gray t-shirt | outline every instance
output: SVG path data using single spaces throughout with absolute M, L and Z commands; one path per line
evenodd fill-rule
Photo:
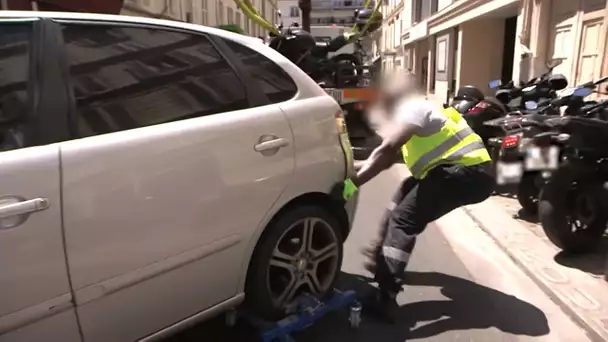
M 437 133 L 448 119 L 443 113 L 441 106 L 431 101 L 421 98 L 403 99 L 396 105 L 394 119 L 396 123 L 401 124 L 407 123 L 419 127 L 416 131 L 416 135 L 424 137 Z

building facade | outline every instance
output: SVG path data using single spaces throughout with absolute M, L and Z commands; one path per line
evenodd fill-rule
M 298 0 L 278 0 L 278 8 L 281 13 L 281 21 L 284 27 L 290 27 L 292 24 L 297 23 L 300 25 L 302 24 L 302 20 L 301 11 L 298 5 Z
M 545 71 L 547 62 L 558 59 L 563 63 L 553 71 L 565 75 L 571 85 L 579 84 L 608 74 L 608 60 L 606 56 L 608 0 L 405 0 L 385 10 L 385 17 L 378 52 L 385 70 L 408 69 L 415 73 L 421 85 L 430 96 L 442 101 L 448 100 L 459 86 L 471 84 L 491 95 L 486 83 L 493 79 L 514 80 L 526 80 Z M 396 25 L 401 25 L 399 37 L 395 37 Z
M 162 18 L 184 21 L 209 26 L 214 26 L 234 24 L 239 26 L 249 35 L 266 37 L 268 32 L 245 16 L 243 12 L 237 8 L 236 3 L 232 0 L 124 0 L 124 5 L 121 14 L 126 15 L 142 16 Z M 276 0 L 251 0 L 258 11 L 268 20 L 274 24 L 278 22 L 278 8 Z
M 311 0 L 312 9 L 311 10 L 311 25 L 327 25 L 348 26 L 352 26 L 354 23 L 354 13 L 356 9 L 360 9 L 364 7 L 364 0 Z
M 388 71 L 404 68 L 403 59 L 403 50 L 401 44 L 401 30 L 409 23 L 404 20 L 404 7 L 407 1 L 391 0 L 384 0 L 380 9 L 384 18 L 380 38 L 376 37 L 376 46 L 373 50 L 374 55 L 382 60 L 381 66 L 383 70 Z

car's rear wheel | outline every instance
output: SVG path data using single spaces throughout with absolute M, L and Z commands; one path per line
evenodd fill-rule
M 264 233 L 255 249 L 249 268 L 246 289 L 246 302 L 250 310 L 265 319 L 278 319 L 296 309 L 296 300 L 303 292 L 322 298 L 331 292 L 341 267 L 343 248 L 343 242 L 337 220 L 325 210 L 319 207 L 307 205 L 292 208 L 273 221 Z

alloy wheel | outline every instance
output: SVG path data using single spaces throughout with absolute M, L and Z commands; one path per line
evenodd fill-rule
M 329 224 L 320 218 L 312 217 L 297 221 L 286 229 L 276 244 L 268 266 L 267 279 L 267 284 L 275 304 L 290 311 L 295 309 L 295 300 L 301 293 L 308 293 L 319 296 L 328 291 L 338 270 L 339 260 L 339 247 L 340 241 Z

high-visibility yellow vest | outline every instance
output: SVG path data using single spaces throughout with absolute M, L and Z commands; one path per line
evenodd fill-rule
M 402 146 L 402 154 L 407 167 L 415 178 L 422 179 L 427 175 L 430 170 L 439 165 L 445 164 L 470 166 L 492 161 L 486 149 L 481 138 L 473 131 L 459 113 L 453 108 L 441 109 L 448 119 L 440 131 L 427 137 L 413 136 L 407 143 Z

